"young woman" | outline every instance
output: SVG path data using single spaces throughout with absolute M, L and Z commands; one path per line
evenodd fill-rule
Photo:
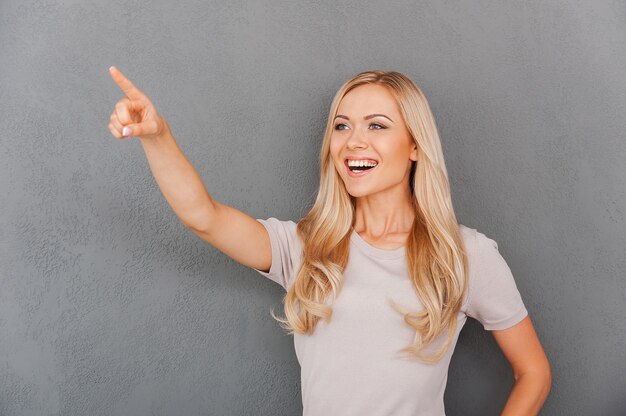
M 551 388 L 551 369 L 510 271 L 494 240 L 456 221 L 439 135 L 426 98 L 411 80 L 399 72 L 369 71 L 356 75 L 339 89 L 332 103 L 320 153 L 321 172 L 320 187 L 314 206 L 300 222 L 253 218 L 212 198 L 176 143 L 165 119 L 158 113 L 149 98 L 112 66 L 109 72 L 126 96 L 117 103 L 110 119 L 109 130 L 115 138 L 139 136 L 154 176 L 168 202 L 186 227 L 230 257 L 280 284 L 287 291 L 283 297 L 285 317 L 275 317 L 293 336 L 300 367 L 304 415 L 445 415 L 443 399 L 449 363 L 459 334 L 468 316 L 477 319 L 493 336 L 513 368 L 515 383 L 502 415 L 537 415 Z

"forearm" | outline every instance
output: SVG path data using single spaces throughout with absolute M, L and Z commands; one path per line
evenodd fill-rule
M 513 388 L 502 412 L 500 416 L 520 416 L 537 415 L 544 403 L 549 393 L 551 384 L 550 377 L 542 373 L 526 373 L 518 378 L 515 382 Z
M 209 194 L 204 185 L 202 179 L 180 149 L 166 123 L 167 127 L 161 135 L 151 138 L 140 138 L 145 153 L 152 173 L 163 195 L 181 221 L 187 226 L 192 228 L 201 227 L 207 220 L 215 206 L 215 202 Z

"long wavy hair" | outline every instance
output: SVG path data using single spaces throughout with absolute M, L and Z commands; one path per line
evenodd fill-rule
M 408 358 L 433 364 L 443 358 L 452 342 L 457 328 L 457 316 L 467 293 L 467 258 L 458 223 L 453 208 L 448 177 L 439 136 L 428 102 L 419 87 L 406 76 L 398 72 L 376 70 L 363 72 L 344 83 L 337 92 L 332 102 L 320 152 L 320 185 L 313 207 L 297 224 L 297 233 L 303 244 L 302 263 L 292 283 L 283 298 L 285 317 L 273 316 L 288 333 L 312 334 L 320 317 L 330 322 L 333 307 L 327 301 L 330 294 L 336 299 L 342 287 L 344 270 L 348 260 L 350 239 L 355 219 L 355 198 L 349 194 L 334 165 L 330 152 L 330 140 L 338 107 L 343 97 L 354 88 L 366 84 L 378 84 L 386 87 L 396 99 L 409 132 L 418 147 L 418 159 L 411 164 L 409 185 L 415 217 L 406 244 L 407 263 L 414 290 L 424 306 L 423 310 L 409 311 L 390 300 L 390 305 L 401 315 L 404 322 L 416 330 L 413 343 L 399 350 L 398 353 L 408 353 Z M 425 355 L 425 349 L 447 329 L 448 333 L 441 347 L 431 355 Z

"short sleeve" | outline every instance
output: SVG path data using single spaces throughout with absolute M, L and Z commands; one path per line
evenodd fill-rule
M 256 219 L 265 227 L 268 232 L 271 245 L 272 258 L 271 262 L 271 266 L 268 272 L 257 269 L 253 269 L 262 275 L 281 285 L 286 291 L 294 278 L 301 261 L 301 252 L 302 248 L 297 235 L 297 224 L 292 221 L 282 221 L 270 216 L 268 219 Z
M 506 262 L 499 252 L 497 242 L 477 231 L 475 245 L 473 264 L 470 268 L 468 301 L 466 311 L 467 315 L 479 321 L 483 326 L 485 330 L 500 330 L 509 328 L 520 322 L 528 313 L 517 287 L 511 271 Z

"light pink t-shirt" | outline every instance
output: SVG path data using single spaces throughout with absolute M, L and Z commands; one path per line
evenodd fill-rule
M 469 295 L 457 317 L 458 324 L 452 346 L 442 360 L 435 364 L 425 364 L 400 358 L 395 351 L 413 342 L 415 330 L 404 323 L 401 316 L 387 302 L 388 296 L 409 310 L 419 310 L 423 307 L 409 279 L 404 247 L 393 250 L 380 249 L 369 244 L 354 231 L 351 236 L 349 260 L 344 273 L 344 283 L 339 295 L 332 305 L 333 313 L 330 324 L 320 319 L 312 335 L 294 334 L 295 351 L 301 367 L 301 385 L 304 416 L 361 416 L 365 415 L 426 416 L 445 415 L 444 394 L 450 360 L 460 332 L 468 316 L 477 319 L 486 330 L 499 330 L 509 328 L 519 322 L 528 314 L 509 268 L 498 250 L 497 243 L 475 229 L 459 225 L 468 252 L 469 272 Z M 269 272 L 253 269 L 287 289 L 293 281 L 300 266 L 302 245 L 296 233 L 296 222 L 271 218 L 257 220 L 264 225 L 269 233 L 272 251 L 272 262 Z M 432 352 L 445 341 L 445 332 L 425 351 Z

